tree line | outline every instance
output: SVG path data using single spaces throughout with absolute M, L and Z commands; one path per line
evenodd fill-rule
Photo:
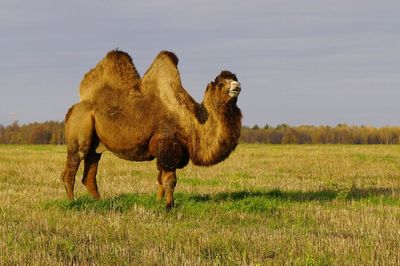
M 3 144 L 65 144 L 64 127 L 64 123 L 55 121 L 45 121 L 47 122 L 40 123 L 36 122 L 20 126 L 17 121 L 12 124 L 6 127 L 0 124 L 0 143 Z
M 350 126 L 343 123 L 333 127 L 329 126 L 312 126 L 308 125 L 302 126 L 290 126 L 286 124 L 281 124 L 274 127 L 267 125 L 262 128 L 256 125 L 252 127 L 243 126 L 241 133 L 240 142 L 245 143 L 285 144 L 400 144 L 400 127 L 389 126 L 378 128 L 367 126 Z M 55 121 L 47 121 L 42 123 L 35 122 L 21 126 L 16 122 L 6 127 L 0 124 L 0 144 L 65 144 L 64 123 Z
M 286 124 L 281 124 L 276 127 L 271 127 L 268 125 L 262 128 L 258 127 L 257 125 L 251 128 L 247 127 L 242 127 L 241 141 L 245 143 L 256 143 L 279 144 L 400 144 L 400 127 L 389 126 L 378 128 L 367 126 L 351 126 L 344 124 L 339 124 L 333 127 L 329 126 L 309 126 L 311 125 L 297 126 L 293 127 Z

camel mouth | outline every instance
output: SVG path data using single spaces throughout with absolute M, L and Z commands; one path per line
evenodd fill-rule
M 240 83 L 236 81 L 232 81 L 231 86 L 229 90 L 228 95 L 231 97 L 238 97 L 238 94 L 239 96 L 241 90 Z

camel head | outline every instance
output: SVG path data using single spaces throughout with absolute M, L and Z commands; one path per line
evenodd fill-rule
M 217 105 L 231 103 L 236 103 L 241 90 L 241 86 L 237 79 L 236 75 L 228 71 L 222 71 L 215 79 L 214 81 L 208 84 L 205 95 L 205 102 L 212 103 Z

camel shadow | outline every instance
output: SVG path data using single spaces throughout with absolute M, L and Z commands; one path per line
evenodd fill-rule
M 378 188 L 360 188 L 352 187 L 351 189 L 343 191 L 331 189 L 326 189 L 318 191 L 287 191 L 276 189 L 269 191 L 250 191 L 246 190 L 230 192 L 221 192 L 214 195 L 206 194 L 189 196 L 189 201 L 200 202 L 214 202 L 237 201 L 244 200 L 242 199 L 256 198 L 275 199 L 283 201 L 305 202 L 312 201 L 328 202 L 336 199 L 353 200 L 360 200 L 365 198 L 378 197 L 385 197 L 394 198 L 398 200 L 400 199 L 400 189 Z
M 176 193 L 176 200 L 175 211 L 184 206 L 220 203 L 240 204 L 246 201 L 254 199 L 256 203 L 273 201 L 286 202 L 329 202 L 334 200 L 357 201 L 367 199 L 373 204 L 381 204 L 396 205 L 400 204 L 400 189 L 378 188 L 357 188 L 353 187 L 347 191 L 342 191 L 330 189 L 326 189 L 318 191 L 288 191 L 276 189 L 268 191 L 253 191 L 245 190 L 229 192 L 222 192 L 215 194 L 198 194 Z M 63 200 L 57 200 L 45 203 L 45 208 L 55 207 L 63 210 L 105 212 L 125 212 L 140 206 L 150 210 L 159 211 L 165 211 L 164 202 L 157 202 L 154 193 L 141 194 L 133 193 L 124 193 L 119 195 L 99 200 L 93 199 L 86 195 L 79 197 L 73 201 Z

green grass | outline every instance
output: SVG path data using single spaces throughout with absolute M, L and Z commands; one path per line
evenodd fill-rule
M 126 162 L 106 153 L 100 162 L 98 177 L 101 200 L 91 199 L 80 181 L 81 169 L 77 177 L 75 201 L 68 201 L 59 176 L 64 166 L 65 146 L 36 146 L 0 145 L 0 265 L 42 264 L 57 265 L 159 265 L 283 265 L 399 265 L 400 258 L 400 146 L 298 145 L 241 145 L 225 162 L 209 168 L 201 168 L 190 165 L 178 172 L 178 184 L 175 195 L 175 207 L 170 211 L 165 210 L 164 203 L 155 200 L 157 170 L 154 162 Z

